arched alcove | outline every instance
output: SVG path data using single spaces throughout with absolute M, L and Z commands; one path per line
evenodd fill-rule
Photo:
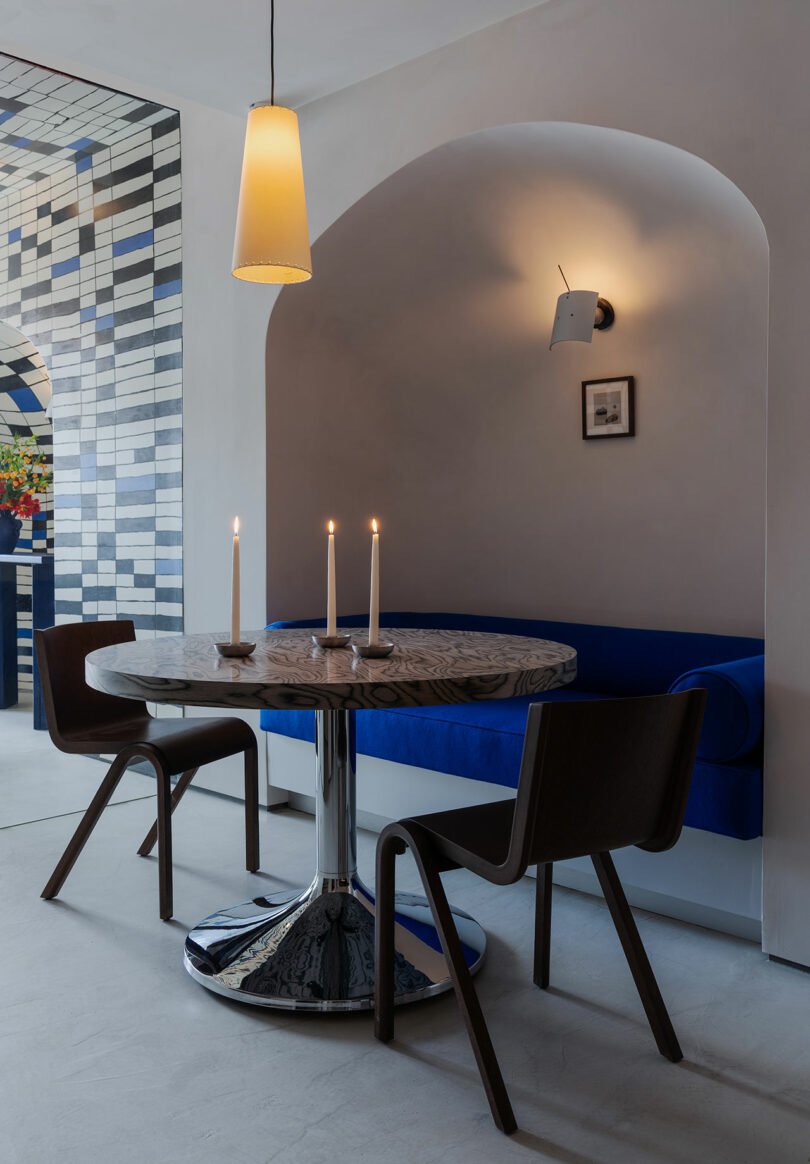
M 529 123 L 477 132 L 433 150 L 388 178 L 337 220 L 313 245 L 313 282 L 279 296 L 268 334 L 269 611 L 274 616 L 309 616 L 323 607 L 321 527 L 329 516 L 340 522 L 340 608 L 363 610 L 367 599 L 367 522 L 373 511 L 383 520 L 384 606 L 397 609 L 438 609 L 761 634 L 764 590 L 764 457 L 768 251 L 762 222 L 741 192 L 713 167 L 682 150 L 625 132 L 565 123 Z M 582 442 L 580 428 L 580 381 L 620 375 L 636 376 L 637 434 L 633 440 Z M 558 261 L 574 287 L 594 288 L 614 302 L 616 325 L 589 344 L 547 345 L 560 282 Z
M 0 444 L 8 443 L 16 436 L 35 438 L 38 445 L 46 454 L 49 465 L 53 460 L 53 429 L 50 415 L 51 381 L 43 358 L 31 340 L 21 332 L 0 320 Z M 24 519 L 19 544 L 22 549 L 51 552 L 53 548 L 53 498 L 50 489 L 38 516 Z
M 34 437 L 38 445 L 46 454 L 49 465 L 53 463 L 53 430 L 50 417 L 51 381 L 44 360 L 32 341 L 20 331 L 0 320 L 0 444 L 10 443 L 14 437 Z M 31 594 L 32 581 L 30 567 L 22 566 L 17 569 L 19 688 L 29 691 L 32 685 Z M 53 552 L 53 493 L 50 488 L 42 500 L 40 513 L 31 518 L 23 518 L 18 547 L 22 551 Z
M 15 435 L 33 435 L 44 440 L 51 435 L 50 422 L 48 413 L 51 399 L 51 381 L 44 360 L 32 341 L 20 331 L 0 320 L 0 432 L 0 440 Z

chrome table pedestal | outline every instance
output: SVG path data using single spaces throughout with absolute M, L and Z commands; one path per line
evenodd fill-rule
M 206 988 L 243 1003 L 296 1010 L 345 1011 L 368 1009 L 374 1004 L 374 893 L 356 877 L 355 757 L 352 714 L 347 711 L 316 711 L 317 788 L 316 793 L 317 872 L 310 886 L 292 898 L 263 897 L 217 912 L 199 923 L 186 939 L 184 962 L 189 973 Z M 412 1002 L 450 989 L 451 980 L 425 897 L 403 894 L 397 896 L 395 991 L 397 1003 Z M 472 972 L 480 968 L 487 943 L 482 929 L 470 916 L 454 909 L 456 925 Z

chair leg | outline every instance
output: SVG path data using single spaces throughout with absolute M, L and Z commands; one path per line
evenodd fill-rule
M 57 865 L 41 895 L 45 899 L 51 899 L 57 896 L 71 870 L 115 790 L 126 768 L 128 760 L 118 757 L 110 766 L 103 780 Z
M 156 770 L 157 782 L 157 832 L 160 919 L 167 920 L 172 917 L 173 909 L 172 835 L 171 827 L 172 793 L 170 777 L 157 761 L 153 761 Z
M 649 1022 L 660 1053 L 673 1062 L 679 1062 L 683 1055 L 644 948 L 610 854 L 606 852 L 592 855 L 592 861 Z
M 376 1039 L 387 1043 L 394 1037 L 394 971 L 395 951 L 394 942 L 395 920 L 395 861 L 397 854 L 404 852 L 406 846 L 398 836 L 386 836 L 381 839 L 377 848 L 375 898 L 375 992 L 374 1005 L 375 1017 L 374 1032 Z
M 183 773 L 178 780 L 172 792 L 171 801 L 171 813 L 173 813 L 183 795 L 189 786 L 199 767 L 195 767 Z M 145 857 L 150 855 L 157 840 L 158 828 L 157 821 L 155 821 L 138 850 L 138 854 Z
M 553 862 L 537 866 L 534 959 L 534 983 L 543 990 L 549 987 L 552 892 Z
M 469 1037 L 496 1126 L 508 1136 L 517 1130 L 516 1121 L 478 998 L 440 877 L 429 859 L 418 847 L 412 844 L 443 950 L 448 962 L 457 1000 Z
M 246 869 L 251 872 L 258 871 L 260 864 L 259 833 L 258 755 L 257 747 L 255 744 L 245 750 L 245 826 L 246 848 Z

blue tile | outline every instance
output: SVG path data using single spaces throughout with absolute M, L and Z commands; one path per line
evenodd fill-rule
M 81 493 L 77 495 L 57 495 L 54 499 L 54 504 L 56 508 L 80 508 L 82 499 Z
M 96 316 L 96 305 L 80 309 L 80 321 L 85 322 L 94 319 Z
M 120 256 L 153 244 L 153 230 L 148 230 L 118 241 L 113 243 L 112 252 L 114 257 Z
M 74 150 L 81 150 L 95 143 L 94 139 L 86 138 L 81 138 L 69 144 L 66 148 Z
M 86 453 L 84 454 L 80 454 L 80 465 L 83 467 L 96 467 L 96 454 L 92 453 Z
M 96 318 L 96 331 L 107 329 L 113 327 L 114 316 L 111 314 Z
M 154 290 L 153 299 L 159 300 L 181 292 L 182 284 L 182 280 L 176 280 L 156 286 Z
M 29 139 L 24 137 L 20 137 L 12 141 L 10 144 L 14 146 L 19 148 L 23 148 L 31 143 L 32 139 Z
M 55 601 L 55 614 L 77 616 L 81 619 L 83 613 L 81 601 L 69 601 L 58 598 Z M 60 576 L 60 585 L 63 582 Z
M 78 255 L 74 257 L 51 265 L 51 277 L 55 278 L 71 272 L 79 270 L 80 260 Z
M 155 573 L 158 575 L 178 575 L 182 574 L 182 560 L 178 559 L 157 559 L 155 563 Z
M 143 490 L 134 490 L 116 494 L 116 507 L 123 512 L 131 507 L 146 506 L 154 507 L 156 503 L 155 490 L 152 488 Z M 134 521 L 150 520 L 152 524 L 149 528 L 154 529 L 154 518 L 151 519 L 130 519 Z M 138 529 L 145 529 L 146 527 L 137 526 Z M 118 526 L 118 518 L 116 518 L 116 529 Z
M 0 116 L 0 124 L 1 124 L 13 117 L 16 114 L 12 111 L 4 111 Z
M 18 227 L 8 232 L 8 242 L 11 243 L 19 241 L 21 237 L 21 229 L 22 228 Z
M 117 492 L 126 492 L 154 490 L 155 486 L 155 475 L 142 475 L 144 476 L 122 477 L 117 478 L 116 483 L 116 488 Z
M 22 412 L 43 412 L 42 405 L 33 391 L 27 387 L 19 387 L 14 389 L 9 390 L 7 394 Z
M 92 160 L 90 156 L 82 156 L 76 158 L 75 162 L 76 172 L 80 173 L 90 168 L 92 164 Z

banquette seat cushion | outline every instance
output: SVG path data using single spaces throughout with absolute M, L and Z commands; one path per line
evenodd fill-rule
M 571 685 L 535 695 L 483 702 L 355 713 L 357 749 L 360 754 L 514 788 L 517 783 L 528 704 L 533 702 L 606 698 L 621 695 L 644 695 L 699 686 L 709 690 L 707 709 L 685 822 L 689 826 L 747 840 L 761 834 L 762 810 L 762 736 L 763 640 L 751 638 L 445 613 L 395 612 L 380 616 L 382 626 L 440 628 L 535 636 L 569 644 L 578 651 L 577 678 Z M 313 713 L 265 711 L 261 720 L 263 729 L 302 740 L 314 740 Z M 301 620 L 294 623 L 275 623 L 275 627 L 321 627 L 324 620 Z M 337 620 L 342 626 L 363 625 L 363 617 L 351 616 Z

